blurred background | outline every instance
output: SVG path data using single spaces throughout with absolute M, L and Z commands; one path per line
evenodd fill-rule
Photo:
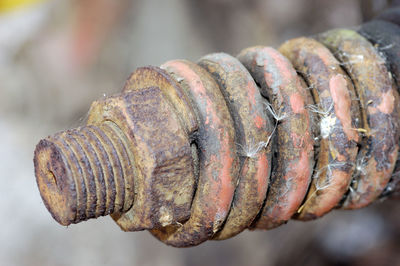
M 390 200 L 358 211 L 336 211 L 317 221 L 305 223 L 292 221 L 276 230 L 264 232 L 245 232 L 230 240 L 218 242 L 210 241 L 194 248 L 177 249 L 166 246 L 146 232 L 123 233 L 109 216 L 68 227 L 59 226 L 51 217 L 41 200 L 35 181 L 32 161 L 34 148 L 39 139 L 64 129 L 81 125 L 92 101 L 119 91 L 130 73 L 138 66 L 159 65 L 167 60 L 182 58 L 195 61 L 207 53 L 223 51 L 234 54 L 246 47 L 260 44 L 276 47 L 287 39 L 319 32 L 336 27 L 352 27 L 373 16 L 395 1 L 331 0 L 158 0 L 0 0 L 0 265 L 223 265 L 400 265 L 400 204 Z

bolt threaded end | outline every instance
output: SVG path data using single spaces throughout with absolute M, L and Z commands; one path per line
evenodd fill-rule
M 133 156 L 129 148 L 126 136 L 113 122 L 108 121 L 98 126 L 87 126 L 71 130 L 64 131 L 40 141 L 36 148 L 34 160 L 36 177 L 40 193 L 47 208 L 55 219 L 62 225 L 66 225 L 105 215 L 122 213 L 128 210 L 132 205 L 134 192 L 133 181 L 134 177 Z

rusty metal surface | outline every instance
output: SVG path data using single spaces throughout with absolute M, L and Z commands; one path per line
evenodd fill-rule
M 194 246 L 211 239 L 218 240 L 232 237 L 246 229 L 270 229 L 285 223 L 291 218 L 305 220 L 321 217 L 335 207 L 351 209 L 364 207 L 380 197 L 397 197 L 400 190 L 398 169 L 392 174 L 398 155 L 399 125 L 399 98 L 392 76 L 398 76 L 398 60 L 397 46 L 381 46 L 397 40 L 397 30 L 391 35 L 378 35 L 385 22 L 377 22 L 380 26 L 372 25 L 375 47 L 355 31 L 335 30 L 310 38 L 298 38 L 285 43 L 278 51 L 268 47 L 254 47 L 243 50 L 236 59 L 225 53 L 211 54 L 201 58 L 197 64 L 182 60 L 169 61 L 160 67 L 142 67 L 133 72 L 121 93 L 106 97 L 93 103 L 85 126 L 61 132 L 40 141 L 36 148 L 34 161 L 36 178 L 42 199 L 55 220 L 66 225 L 109 214 L 124 231 L 148 230 L 162 242 L 177 247 Z
M 358 31 L 362 36 L 369 40 L 380 53 L 384 57 L 386 64 L 396 83 L 398 91 L 400 88 L 400 62 L 399 58 L 400 54 L 400 26 L 394 24 L 389 22 L 377 20 L 374 20 L 367 23 L 361 25 Z
M 99 160 L 99 156 L 100 152 L 97 148 L 92 146 L 90 143 L 94 143 L 97 141 L 92 138 L 94 137 L 86 132 L 76 130 L 70 134 L 81 146 L 84 153 L 83 161 L 88 164 L 88 168 L 90 168 L 90 172 L 87 177 L 89 180 L 90 188 L 91 190 L 93 186 L 96 193 L 96 204 L 94 212 L 94 216 L 99 217 L 105 213 L 106 205 L 106 195 L 107 193 L 105 185 L 104 176 L 104 171 Z M 92 183 L 94 178 L 94 184 Z
M 35 161 L 34 159 L 36 181 L 43 201 L 46 207 L 56 221 L 63 225 L 68 225 L 74 221 L 76 216 L 77 195 L 74 182 L 67 159 L 59 146 L 49 140 L 43 139 L 38 144 L 35 151 Z
M 381 194 L 389 181 L 396 162 L 398 149 L 399 121 L 398 108 L 394 101 L 398 96 L 391 77 L 382 58 L 370 43 L 356 32 L 351 30 L 337 29 L 318 35 L 318 39 L 326 45 L 335 55 L 352 79 L 354 83 L 360 103 L 364 122 L 365 136 L 358 154 L 356 167 L 357 171 L 349 194 L 343 205 L 344 209 L 352 209 L 367 206 Z
M 221 231 L 214 236 L 214 239 L 224 239 L 232 237 L 241 232 L 251 224 L 261 208 L 267 193 L 271 168 L 271 164 L 273 124 L 268 116 L 265 106 L 266 102 L 262 97 L 256 84 L 250 74 L 238 59 L 223 53 L 211 54 L 204 57 L 199 61 L 199 65 L 205 68 L 214 78 L 218 83 L 229 109 L 234 122 L 236 136 L 235 140 L 240 160 L 240 171 L 234 199 L 228 216 Z
M 199 119 L 199 129 L 198 136 L 195 140 L 198 149 L 199 167 L 199 175 L 196 192 L 193 202 L 190 218 L 186 223 L 151 231 L 155 236 L 165 243 L 179 247 L 196 245 L 209 239 L 221 228 L 229 212 L 237 181 L 239 169 L 239 163 L 235 145 L 235 139 L 233 123 L 223 97 L 219 89 L 218 85 L 206 71 L 197 65 L 186 61 L 170 61 L 163 65 L 182 84 L 196 107 Z
M 104 158 L 103 165 L 109 164 L 110 171 L 108 177 L 106 174 L 105 182 L 107 194 L 107 199 L 106 206 L 109 206 L 106 209 L 106 213 L 110 214 L 115 213 L 120 213 L 122 208 L 124 196 L 124 187 L 121 187 L 122 184 L 121 179 L 124 177 L 122 171 L 122 167 L 115 148 L 103 131 L 97 127 L 91 126 L 86 127 L 97 139 L 100 144 L 99 146 L 103 148 Z
M 93 172 L 89 163 L 88 164 L 88 159 L 81 146 L 73 136 L 73 131 L 69 131 L 64 135 L 64 139 L 68 144 L 71 150 L 74 154 L 74 158 L 79 158 L 79 154 L 82 157 L 78 161 L 79 165 L 79 169 L 85 177 L 83 180 L 85 181 L 86 193 L 87 193 L 86 208 L 85 217 L 86 219 L 95 217 L 95 213 L 97 200 L 96 190 L 95 188 Z
M 358 31 L 361 35 L 368 39 L 380 53 L 380 54 L 384 56 L 385 61 L 388 68 L 395 81 L 398 91 L 400 91 L 400 27 L 397 25 L 389 22 L 378 20 L 374 20 L 361 25 Z M 400 190 L 400 164 L 397 162 L 391 179 L 381 195 L 384 198 L 392 195 L 396 197 Z M 400 26 L 400 21 L 397 22 Z
M 86 208 L 86 201 L 87 197 L 86 186 L 83 178 L 79 178 L 83 174 L 77 158 L 73 151 L 70 147 L 66 141 L 61 135 L 67 135 L 67 132 L 61 132 L 63 133 L 55 134 L 53 142 L 59 146 L 65 155 L 68 162 L 69 167 L 73 174 L 73 178 L 75 187 L 76 188 L 72 189 L 76 191 L 76 214 L 75 218 L 73 222 L 82 221 L 80 220 L 85 220 Z M 65 188 L 68 189 L 70 188 Z
M 117 125 L 126 136 L 129 141 L 129 148 L 133 155 L 135 171 L 133 176 L 125 177 L 134 179 L 135 194 L 132 207 L 126 212 L 122 214 L 114 214 L 113 217 L 122 229 L 128 231 L 147 229 L 152 229 L 188 219 L 190 212 L 190 203 L 194 190 L 194 179 L 190 147 L 187 133 L 183 129 L 178 118 L 164 97 L 162 91 L 155 87 L 136 91 L 132 91 L 95 102 L 92 106 L 88 120 L 88 125 L 100 125 L 106 121 L 111 121 Z
M 109 184 L 114 184 L 113 180 L 114 176 L 113 170 L 111 165 L 109 156 L 106 151 L 106 147 L 103 146 L 97 136 L 93 131 L 95 127 L 85 128 L 80 129 L 81 136 L 83 137 L 81 142 L 89 142 L 95 156 L 94 164 L 92 164 L 91 168 L 94 169 L 95 164 L 99 169 L 101 175 L 95 177 L 98 181 L 96 187 L 100 194 L 97 198 L 99 207 L 99 211 L 96 216 L 102 215 L 106 215 L 111 213 L 114 207 L 115 195 L 115 186 Z
M 120 205 L 117 211 L 118 213 L 122 213 L 128 211 L 131 207 L 133 203 L 134 195 L 134 187 L 133 178 L 127 178 L 134 175 L 133 170 L 129 163 L 124 162 L 124 160 L 129 161 L 129 153 L 127 150 L 127 146 L 123 143 L 122 139 L 125 139 L 121 136 L 117 134 L 118 130 L 112 123 L 108 122 L 109 123 L 102 123 L 101 130 L 97 130 L 103 133 L 109 139 L 110 143 L 108 146 L 112 146 L 114 148 L 115 156 L 117 160 L 118 166 L 114 166 L 113 169 L 119 171 L 119 176 L 115 177 L 116 186 L 120 191 Z M 114 213 L 116 212 L 114 209 Z
M 314 165 L 314 146 L 310 113 L 306 108 L 309 91 L 301 82 L 300 78 L 288 60 L 273 48 L 260 46 L 245 49 L 238 56 L 239 60 L 243 63 L 260 86 L 261 94 L 268 99 L 270 106 L 265 106 L 273 113 L 276 124 L 276 146 L 274 147 L 273 168 L 267 199 L 261 215 L 253 226 L 262 229 L 271 229 L 288 221 L 299 208 L 307 192 L 310 183 Z
M 125 92 L 133 90 L 140 90 L 149 87 L 156 87 L 160 88 L 164 96 L 168 101 L 178 117 L 179 117 L 183 127 L 189 135 L 198 129 L 198 123 L 193 109 L 189 100 L 180 87 L 179 82 L 170 77 L 170 75 L 164 70 L 158 67 L 152 66 L 137 68 L 127 80 L 123 90 Z
M 348 189 L 353 175 L 360 138 L 357 131 L 361 119 L 354 89 L 351 81 L 341 67 L 339 63 L 327 48 L 318 42 L 310 38 L 298 38 L 286 42 L 279 49 L 293 64 L 296 69 L 306 81 L 313 95 L 315 106 L 310 106 L 311 111 L 319 114 L 320 138 L 318 160 L 314 171 L 312 183 L 306 199 L 296 218 L 303 220 L 315 219 L 327 213 L 338 204 Z

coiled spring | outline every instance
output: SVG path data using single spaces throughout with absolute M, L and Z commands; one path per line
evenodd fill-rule
M 146 230 L 167 244 L 180 247 L 197 245 L 208 239 L 226 239 L 236 235 L 245 229 L 271 229 L 283 224 L 290 219 L 308 220 L 320 217 L 335 208 L 354 209 L 366 206 L 380 198 L 395 195 L 400 189 L 397 165 L 400 127 L 399 121 L 400 55 L 400 27 L 384 20 L 375 20 L 361 26 L 358 31 L 344 29 L 332 30 L 309 38 L 303 37 L 285 42 L 278 50 L 260 46 L 245 49 L 236 57 L 221 53 L 207 55 L 195 63 L 183 60 L 170 61 L 159 67 L 146 67 L 137 69 L 128 80 L 122 93 L 95 102 L 92 106 L 86 126 L 62 132 L 40 141 L 35 152 L 35 173 L 43 201 L 55 219 L 64 226 L 110 213 L 124 231 Z

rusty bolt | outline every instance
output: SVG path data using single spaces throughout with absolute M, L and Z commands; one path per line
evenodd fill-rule
M 147 229 L 185 220 L 190 216 L 190 203 L 193 196 L 195 180 L 192 165 L 192 152 L 187 132 L 183 127 L 179 118 L 158 87 L 150 87 L 142 90 L 134 90 L 94 102 L 90 109 L 87 126 L 73 130 L 65 131 L 40 142 L 35 152 L 35 169 L 40 191 L 46 206 L 57 221 L 63 225 L 67 225 L 103 215 L 111 214 L 122 229 L 127 231 Z
M 236 58 L 223 53 L 207 55 L 196 64 L 185 60 L 170 61 L 159 67 L 141 67 L 130 76 L 121 93 L 94 102 L 91 106 L 86 126 L 61 132 L 40 141 L 35 150 L 34 160 L 37 183 L 44 203 L 55 220 L 63 226 L 110 214 L 123 231 L 148 230 L 164 243 L 178 247 L 197 245 L 209 239 L 227 239 L 246 229 L 270 229 L 285 223 L 291 218 L 305 220 L 318 218 L 335 208 L 353 209 L 364 207 L 379 198 L 400 194 L 399 166 L 395 167 L 399 149 L 400 119 L 398 87 L 400 54 L 397 46 L 382 45 L 400 38 L 400 27 L 390 22 L 373 21 L 360 27 L 359 33 L 352 30 L 333 30 L 308 38 L 298 38 L 284 43 L 278 50 L 261 46 L 245 49 Z

